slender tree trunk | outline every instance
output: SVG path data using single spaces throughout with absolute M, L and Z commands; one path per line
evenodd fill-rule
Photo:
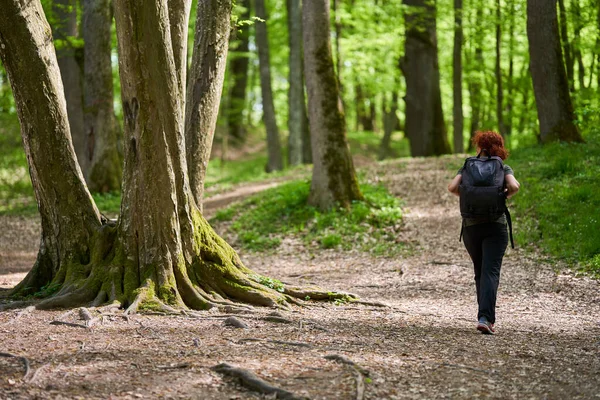
M 227 115 L 229 135 L 233 140 L 239 144 L 244 142 L 247 135 L 247 131 L 244 125 L 243 113 L 246 106 L 246 93 L 247 89 L 249 60 L 248 56 L 249 48 L 250 26 L 244 26 L 241 32 L 237 33 L 238 44 L 233 51 L 234 56 L 230 62 L 230 70 L 233 77 L 233 83 L 229 94 L 230 98 L 230 106 L 227 111 Z M 250 0 L 242 0 L 238 3 L 244 8 L 241 18 L 244 20 L 250 20 Z
M 405 57 L 402 64 L 407 86 L 406 95 L 406 134 L 410 141 L 411 151 L 412 156 L 424 156 L 446 154 L 450 152 L 445 123 L 443 117 L 441 98 L 437 46 L 436 23 L 436 4 L 427 0 L 404 0 L 404 4 L 412 7 L 412 11 L 405 15 L 406 27 Z
M 509 0 L 509 67 L 507 85 L 507 96 L 506 109 L 507 121 L 505 126 L 507 138 L 512 134 L 513 118 L 513 104 L 514 100 L 513 96 L 514 90 L 514 47 L 515 9 L 515 0 Z
M 462 105 L 462 49 L 463 39 L 462 16 L 463 11 L 462 6 L 462 0 L 454 0 L 454 34 L 453 57 L 453 125 L 454 153 L 464 153 L 464 140 L 463 135 L 464 125 L 464 121 Z
M 504 137 L 506 137 L 506 129 L 504 124 L 503 111 L 503 79 L 501 67 L 501 42 L 502 38 L 501 25 L 501 9 L 500 0 L 496 0 L 496 54 L 495 71 L 497 87 L 496 106 L 496 116 L 498 123 L 499 132 Z
M 582 19 L 582 11 L 578 0 L 571 0 L 571 14 L 573 17 L 574 24 L 572 50 L 573 62 L 577 61 L 579 90 L 586 89 L 585 80 L 585 67 L 581 50 L 581 32 L 583 28 Z
M 202 203 L 207 165 L 210 157 L 223 85 L 231 26 L 230 20 L 232 4 L 230 0 L 199 0 L 196 21 L 197 31 L 194 41 L 191 72 L 188 80 L 187 97 L 185 112 L 185 139 L 187 154 L 187 165 L 192 192 L 197 206 L 202 210 Z
M 395 90 L 392 94 L 391 104 L 389 110 L 387 108 L 385 98 L 384 98 L 382 110 L 383 118 L 384 135 L 381 142 L 379 152 L 378 159 L 383 160 L 390 156 L 391 150 L 391 137 L 398 124 L 397 109 L 398 111 L 398 94 Z
M 114 113 L 113 103 L 114 99 L 111 57 L 111 26 L 113 14 L 111 0 L 84 0 L 83 9 L 83 33 L 85 44 L 84 78 L 85 82 L 84 92 L 85 104 L 85 134 L 87 141 L 87 168 L 85 172 L 87 184 L 91 191 L 100 192 L 116 191 L 120 189 L 122 177 L 122 155 L 119 149 L 120 129 Z
M 289 132 L 288 141 L 288 161 L 289 165 L 298 165 L 303 163 L 303 146 L 304 132 L 307 128 L 306 106 L 305 102 L 302 51 L 302 16 L 300 0 L 287 0 L 290 54 L 289 59 L 289 88 L 288 99 L 289 111 L 288 128 Z
M 574 64 L 572 50 L 572 46 L 569 40 L 568 33 L 568 20 L 566 11 L 564 3 L 564 0 L 558 0 L 558 4 L 560 15 L 560 39 L 562 43 L 563 50 L 564 56 L 564 60 L 566 68 L 566 73 L 570 91 L 574 93 Z
M 366 118 L 365 116 L 366 114 L 364 100 L 365 102 L 362 85 L 357 81 L 355 89 L 355 98 L 356 120 L 356 129 L 357 131 L 361 129 L 366 130 L 366 127 L 364 126 L 364 122 Z
M 362 199 L 346 137 L 346 127 L 333 64 L 329 34 L 329 0 L 305 0 L 303 7 L 303 26 L 313 28 L 304 30 L 303 34 L 305 54 L 304 63 L 308 93 L 309 116 L 314 164 L 309 203 L 323 210 L 338 206 L 349 207 L 352 201 Z
M 468 85 L 471 110 L 471 121 L 469 133 L 468 151 L 474 150 L 473 147 L 472 139 L 481 126 L 482 106 L 482 97 L 481 93 L 483 85 L 479 74 L 473 74 L 472 71 L 469 75 Z M 477 5 L 475 21 L 473 21 L 475 25 L 475 39 L 474 37 L 475 47 L 473 53 L 473 61 L 469 63 L 470 65 L 470 69 L 477 69 L 478 72 L 483 68 L 484 64 L 483 53 L 483 31 L 481 25 L 476 23 L 476 21 L 481 21 L 483 17 L 483 7 L 479 2 Z
M 342 33 L 342 27 L 341 18 L 339 10 L 340 5 L 342 2 L 342 0 L 333 0 L 334 19 L 335 33 L 335 43 L 336 65 L 336 77 L 338 82 L 338 86 L 340 91 L 340 95 L 343 103 L 343 93 L 344 91 L 341 78 L 342 62 L 341 45 L 340 45 Z
M 167 0 L 169 17 L 170 35 L 177 81 L 179 107 L 182 111 L 186 110 L 187 76 L 188 48 L 188 30 L 192 0 Z M 185 122 L 182 118 L 181 122 L 183 131 Z M 220 17 L 217 10 L 215 11 L 215 16 Z M 225 8 L 229 2 L 225 0 Z
M 562 58 L 556 11 L 556 0 L 529 0 L 527 6 L 527 32 L 529 41 L 531 74 L 537 107 L 540 126 L 540 136 L 543 143 L 557 140 L 582 142 L 583 140 L 577 128 L 574 124 L 575 117 L 569 92 L 567 78 Z
M 274 104 L 271 82 L 270 60 L 267 27 L 266 23 L 267 19 L 264 0 L 255 0 L 255 6 L 256 16 L 266 22 L 258 22 L 255 27 L 256 31 L 256 39 L 258 50 L 260 75 L 263 111 L 263 119 L 266 127 L 267 137 L 268 163 L 266 167 L 267 172 L 277 171 L 283 169 L 283 162 Z
M 302 160 L 303 164 L 312 164 L 313 160 L 312 159 L 312 147 L 311 142 L 310 127 L 307 112 L 303 113 L 304 123 L 303 121 L 302 140 Z M 306 108 L 306 103 L 304 103 L 304 107 Z M 303 85 L 303 91 L 304 89 L 304 83 Z
M 87 137 L 84 133 L 83 90 L 83 69 L 80 64 L 82 53 L 75 45 L 73 39 L 79 36 L 77 24 L 77 0 L 53 0 L 52 7 L 56 20 L 56 25 L 53 31 L 54 40 L 60 41 L 60 45 L 56 52 L 61 73 L 65 93 L 70 130 L 77 158 L 83 171 L 87 171 L 89 162 Z

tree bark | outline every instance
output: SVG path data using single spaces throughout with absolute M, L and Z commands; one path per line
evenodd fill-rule
M 69 263 L 78 263 L 81 267 L 80 275 L 89 272 L 89 262 L 95 250 L 92 246 L 93 238 L 104 233 L 99 213 L 84 183 L 81 170 L 76 160 L 70 133 L 65 95 L 50 30 L 39 1 L 21 2 L 14 0 L 1 0 L 0 5 L 0 54 L 11 84 L 21 128 L 22 138 L 29 167 L 30 175 L 40 214 L 42 231 L 39 251 L 35 265 L 23 281 L 14 290 L 25 296 L 34 293 L 50 282 L 72 283 L 74 277 L 69 274 Z
M 556 0 L 528 0 L 527 7 L 527 32 L 529 41 L 530 59 L 530 67 L 540 126 L 540 135 L 542 143 L 546 143 L 557 140 L 582 142 L 583 140 L 579 131 L 574 123 L 575 117 L 568 87 L 568 83 L 562 57 L 556 11 Z
M 346 137 L 346 127 L 334 69 L 329 36 L 329 0 L 305 0 L 302 8 L 303 26 L 312 28 L 304 30 L 303 35 L 305 54 L 304 64 L 308 94 L 309 116 L 314 167 L 309 198 L 309 203 L 323 210 L 338 206 L 349 207 L 352 201 L 362 199 Z
M 178 97 L 180 104 L 180 108 L 182 111 L 186 110 L 185 106 L 186 102 L 187 64 L 188 60 L 188 31 L 189 21 L 192 3 L 192 0 L 167 0 L 168 8 L 171 43 L 172 48 L 179 93 Z M 182 124 L 186 121 L 181 120 Z
M 7 68 L 15 95 L 29 167 L 42 219 L 42 242 L 37 262 L 27 278 L 10 293 L 14 296 L 35 293 L 45 298 L 36 308 L 65 307 L 109 302 L 127 306 L 127 313 L 150 309 L 170 312 L 177 308 L 206 309 L 216 307 L 240 309 L 249 307 L 231 300 L 275 307 L 285 307 L 296 298 L 331 299 L 343 297 L 321 290 L 307 290 L 282 285 L 277 291 L 265 284 L 265 278 L 246 268 L 231 247 L 212 230 L 195 204 L 188 180 L 178 76 L 175 69 L 166 0 L 117 0 L 115 7 L 123 106 L 125 122 L 125 160 L 122 207 L 117 225 L 101 219 L 82 178 L 69 134 L 65 102 L 49 28 L 39 1 L 0 0 L 0 56 Z M 200 31 L 208 28 L 199 24 Z
M 300 0 L 287 0 L 289 41 L 290 54 L 289 57 L 289 84 L 288 101 L 289 109 L 288 128 L 289 132 L 288 141 L 288 161 L 289 165 L 299 165 L 303 163 L 303 148 L 304 132 L 307 128 L 306 106 L 305 101 L 302 50 L 302 16 Z
M 450 153 L 450 148 L 442 109 L 438 60 L 436 28 L 436 3 L 426 0 L 404 0 L 404 4 L 412 8 L 405 16 L 406 26 L 405 56 L 402 64 L 402 68 L 406 82 L 406 134 L 410 141 L 411 152 L 412 156 L 430 156 Z
M 233 83 L 229 94 L 230 98 L 230 106 L 228 109 L 227 117 L 229 130 L 229 135 L 236 143 L 240 144 L 244 142 L 246 138 L 247 132 L 244 125 L 243 114 L 246 104 L 246 96 L 248 77 L 249 56 L 248 58 L 249 46 L 250 26 L 244 26 L 241 32 L 237 33 L 238 46 L 232 50 L 233 56 L 230 61 L 230 70 L 233 77 Z M 241 18 L 244 20 L 250 20 L 250 0 L 243 0 L 238 3 L 244 8 Z
M 100 192 L 119 191 L 122 178 L 122 154 L 119 149 L 120 129 L 114 113 L 113 102 L 114 98 L 111 56 L 111 26 L 113 14 L 111 0 L 84 0 L 83 9 L 83 33 L 85 44 L 84 76 L 85 82 L 84 92 L 85 106 L 85 135 L 87 143 L 86 161 L 87 169 L 85 173 L 88 186 L 91 191 Z
M 508 100 L 506 103 L 507 122 L 505 124 L 506 133 L 507 137 L 510 137 L 512 133 L 513 121 L 513 106 L 514 98 L 513 100 L 514 86 L 514 47 L 515 41 L 514 37 L 515 21 L 515 0 L 509 0 L 509 56 L 509 67 L 507 85 L 507 96 Z
M 258 49 L 260 76 L 262 98 L 263 114 L 263 119 L 265 124 L 267 137 L 268 163 L 266 167 L 267 172 L 279 171 L 283 169 L 283 163 L 279 133 L 277 125 L 271 82 L 270 62 L 268 36 L 266 23 L 267 19 L 264 0 L 255 0 L 255 6 L 256 16 L 266 22 L 257 22 L 255 27 L 256 31 L 256 41 Z
M 574 23 L 573 36 L 572 51 L 573 63 L 577 60 L 579 90 L 582 90 L 586 88 L 585 81 L 585 67 L 581 50 L 581 32 L 583 28 L 582 17 L 582 11 L 578 0 L 571 0 L 571 14 L 573 17 Z
M 462 49 L 463 39 L 462 16 L 463 11 L 462 6 L 462 0 L 454 0 L 454 34 L 453 57 L 453 127 L 454 153 L 464 153 L 464 140 L 463 136 L 464 124 L 464 119 L 462 105 Z
M 503 109 L 503 79 L 501 67 L 501 42 L 502 38 L 501 25 L 501 9 L 500 0 L 496 0 L 496 49 L 495 71 L 497 87 L 496 98 L 496 115 L 499 132 L 505 139 L 506 135 L 506 129 L 504 124 Z
M 566 68 L 566 73 L 570 91 L 574 93 L 574 64 L 572 52 L 572 46 L 569 40 L 568 33 L 568 20 L 566 11 L 564 3 L 564 0 L 558 0 L 558 4 L 560 15 L 560 37 L 562 44 L 563 48 L 564 60 Z
M 220 101 L 222 93 L 231 26 L 230 18 L 232 5 L 231 0 L 200 0 L 198 4 L 192 64 L 189 80 L 185 113 L 185 135 L 187 154 L 187 164 L 192 191 L 197 206 L 202 210 L 202 203 L 206 172 L 211 152 Z
M 88 151 L 88 144 L 84 126 L 83 95 L 83 69 L 79 62 L 81 58 L 81 49 L 76 48 L 72 39 L 79 36 L 77 24 L 77 0 L 53 0 L 52 8 L 56 21 L 56 25 L 53 30 L 54 41 L 60 40 L 60 45 L 56 52 L 60 69 L 67 104 L 67 108 L 70 130 L 77 158 L 83 171 L 87 171 L 89 162 Z

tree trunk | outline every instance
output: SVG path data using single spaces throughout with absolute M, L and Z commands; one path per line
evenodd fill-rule
M 309 200 L 310 204 L 324 210 L 337 206 L 349 207 L 352 201 L 362 199 L 346 137 L 346 127 L 333 64 L 329 34 L 329 0 L 305 0 L 302 10 L 303 18 L 303 26 L 312 28 L 304 30 L 303 35 L 305 54 L 304 63 L 308 96 L 309 116 L 314 166 Z
M 238 46 L 231 52 L 233 56 L 230 61 L 230 70 L 233 77 L 233 84 L 229 94 L 230 98 L 230 106 L 227 113 L 229 135 L 236 143 L 240 144 L 244 142 L 246 138 L 247 132 L 244 125 L 243 114 L 246 104 L 246 94 L 248 78 L 248 69 L 249 61 L 248 54 L 249 48 L 250 26 L 244 26 L 241 32 L 237 33 Z M 244 20 L 250 20 L 250 0 L 242 0 L 238 4 L 244 8 L 241 18 Z
M 53 0 L 52 7 L 56 21 L 56 25 L 53 31 L 54 40 L 60 43 L 56 52 L 61 74 L 67 105 L 67 110 L 70 130 L 77 158 L 83 171 L 87 171 L 89 163 L 88 150 L 88 143 L 84 128 L 83 93 L 83 69 L 80 64 L 81 52 L 75 45 L 73 39 L 79 36 L 77 24 L 77 0 Z
M 207 309 L 218 306 L 226 308 L 248 308 L 230 300 L 283 308 L 296 298 L 326 299 L 340 297 L 321 290 L 304 290 L 283 285 L 276 290 L 262 283 L 266 280 L 245 267 L 231 247 L 212 230 L 195 204 L 187 177 L 180 93 L 170 33 L 167 0 L 116 1 L 115 8 L 125 129 L 125 162 L 122 205 L 119 221 L 116 225 L 101 220 L 78 167 L 69 134 L 65 103 L 49 28 L 39 1 L 2 0 L 0 11 L 0 56 L 7 68 L 15 96 L 32 179 L 42 219 L 42 243 L 36 264 L 25 280 L 12 291 L 11 295 L 40 294 L 47 299 L 37 304 L 37 308 L 97 305 L 109 301 L 128 307 L 127 313 L 149 309 L 171 311 L 175 308 Z M 211 29 L 200 24 L 197 30 Z
M 340 44 L 341 40 L 342 28 L 341 19 L 339 11 L 339 6 L 342 0 L 333 0 L 334 19 L 335 35 L 335 42 L 336 64 L 336 77 L 338 84 L 340 95 L 343 104 L 343 92 L 344 92 L 341 79 L 342 58 L 341 51 L 341 46 Z
M 389 110 L 387 109 L 386 104 L 385 98 L 384 98 L 382 110 L 383 110 L 383 119 L 384 135 L 381 142 L 379 151 L 378 160 L 383 160 L 390 156 L 391 150 L 391 137 L 394 131 L 398 124 L 397 109 L 398 111 L 398 94 L 396 90 L 392 94 L 392 99 L 391 104 Z
M 469 132 L 468 152 L 474 150 L 473 148 L 472 139 L 477 131 L 480 129 L 480 124 L 482 112 L 482 98 L 481 93 L 483 85 L 479 74 L 473 74 L 471 70 L 468 81 L 469 97 L 471 108 L 471 122 Z M 479 73 L 484 66 L 483 53 L 483 31 L 480 25 L 473 21 L 475 25 L 475 39 L 474 37 L 475 46 L 473 58 L 470 63 L 470 69 L 477 68 Z M 476 11 L 476 16 L 475 21 L 481 21 L 483 17 L 483 7 L 479 2 Z
M 503 137 L 506 137 L 506 129 L 504 124 L 503 111 L 503 87 L 502 83 L 503 79 L 501 67 L 501 41 L 502 37 L 501 30 L 501 9 L 500 0 L 496 0 L 496 49 L 495 72 L 497 86 L 496 105 L 496 115 L 499 132 Z
M 264 0 L 255 0 L 255 6 L 256 16 L 266 22 L 257 22 L 255 27 L 256 33 L 256 42 L 258 49 L 260 76 L 262 98 L 263 114 L 267 137 L 268 163 L 266 167 L 267 173 L 284 169 L 278 128 L 277 126 L 271 82 L 270 62 L 268 38 L 267 27 L 266 23 L 267 19 Z
M 114 97 L 113 90 L 113 80 L 111 58 L 111 26 L 113 14 L 111 0 L 84 0 L 83 9 L 83 33 L 85 44 L 84 76 L 85 82 L 84 92 L 85 104 L 85 134 L 87 141 L 87 169 L 85 173 L 88 186 L 91 191 L 100 192 L 116 191 L 120 189 L 122 177 L 122 155 L 119 149 L 120 129 L 114 113 L 113 104 Z
M 462 17 L 463 10 L 462 7 L 462 0 L 454 0 L 454 34 L 453 57 L 453 125 L 454 153 L 464 153 L 464 140 L 463 135 L 464 125 L 464 121 L 462 105 L 462 48 L 463 40 Z
M 74 279 L 69 268 L 71 264 L 80 265 L 77 275 L 88 275 L 90 259 L 99 251 L 92 244 L 96 237 L 108 234 L 108 230 L 102 225 L 99 213 L 83 181 L 83 175 L 76 159 L 70 133 L 64 91 L 50 30 L 39 1 L 32 1 L 22 4 L 18 1 L 3 0 L 0 6 L 0 54 L 11 84 L 20 123 L 23 143 L 29 167 L 30 175 L 40 214 L 42 231 L 39 251 L 35 265 L 23 281 L 15 288 L 15 292 L 24 295 L 35 293 L 46 285 L 46 290 L 50 290 L 49 282 L 71 285 Z M 55 284 L 51 290 L 58 289 Z
M 430 156 L 450 153 L 450 147 L 448 142 L 446 128 L 443 117 L 440 88 L 436 28 L 436 4 L 427 0 L 404 0 L 404 4 L 412 7 L 411 11 L 406 14 L 406 29 L 405 56 L 402 64 L 402 68 L 406 82 L 406 134 L 410 141 L 411 152 L 412 156 Z
M 562 43 L 564 56 L 564 60 L 566 68 L 566 73 L 570 91 L 574 93 L 574 63 L 572 53 L 572 46 L 569 40 L 568 36 L 568 32 L 567 15 L 564 3 L 564 0 L 558 0 L 558 4 L 560 15 L 560 39 Z
M 289 58 L 289 90 L 288 99 L 289 111 L 288 128 L 289 132 L 288 141 L 288 161 L 289 165 L 299 165 L 303 163 L 303 146 L 304 132 L 307 128 L 307 122 L 304 89 L 304 85 L 302 53 L 302 17 L 300 0 L 287 0 L 290 57 Z
M 507 85 L 507 96 L 506 109 L 507 121 L 505 125 L 506 134 L 509 139 L 512 133 L 513 121 L 513 104 L 514 100 L 513 96 L 514 90 L 514 46 L 515 42 L 514 38 L 515 18 L 515 0 L 509 0 L 509 67 Z
M 210 157 L 223 85 L 231 26 L 230 18 L 232 4 L 230 0 L 199 0 L 197 9 L 196 30 L 192 59 L 192 65 L 188 83 L 185 113 L 185 136 L 187 155 L 187 164 L 192 192 L 197 206 L 202 210 L 202 203 L 207 165 Z
M 585 67 L 581 50 L 581 32 L 583 28 L 582 17 L 582 11 L 578 0 L 571 0 L 571 14 L 573 17 L 574 22 L 572 51 L 573 63 L 577 60 L 579 90 L 582 90 L 586 88 L 585 81 Z
M 188 51 L 188 31 L 189 21 L 192 3 L 192 0 L 167 0 L 168 8 L 171 44 L 172 48 L 176 74 L 178 93 L 179 91 L 178 100 L 182 111 L 186 111 L 186 98 Z M 183 130 L 185 120 L 181 120 Z M 210 108 L 211 104 L 206 105 Z
M 556 11 L 556 0 L 529 0 L 527 4 L 527 32 L 529 41 L 530 59 L 530 66 L 540 126 L 540 135 L 542 143 L 546 143 L 557 140 L 582 142 L 583 140 L 577 128 L 574 124 L 575 117 L 568 88 L 568 82 L 562 58 Z

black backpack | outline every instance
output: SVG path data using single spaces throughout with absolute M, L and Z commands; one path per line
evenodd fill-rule
M 514 244 L 512 234 L 512 224 L 510 214 L 506 205 L 505 182 L 504 164 L 501 158 L 496 156 L 486 157 L 482 157 L 479 155 L 475 157 L 470 157 L 466 159 L 462 170 L 462 179 L 459 187 L 460 201 L 460 210 L 463 218 L 481 218 L 486 217 L 492 220 L 498 219 L 505 213 L 510 231 L 510 237 L 512 248 L 514 248 Z M 462 238 L 462 231 L 459 240 Z

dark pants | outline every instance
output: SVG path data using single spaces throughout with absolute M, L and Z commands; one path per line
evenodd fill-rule
M 491 323 L 495 323 L 495 311 L 497 292 L 500 276 L 502 261 L 508 243 L 507 226 L 500 223 L 484 223 L 466 227 L 464 228 L 463 235 L 464 244 L 473 262 L 474 266 L 478 305 L 479 305 L 478 318 L 484 317 Z

